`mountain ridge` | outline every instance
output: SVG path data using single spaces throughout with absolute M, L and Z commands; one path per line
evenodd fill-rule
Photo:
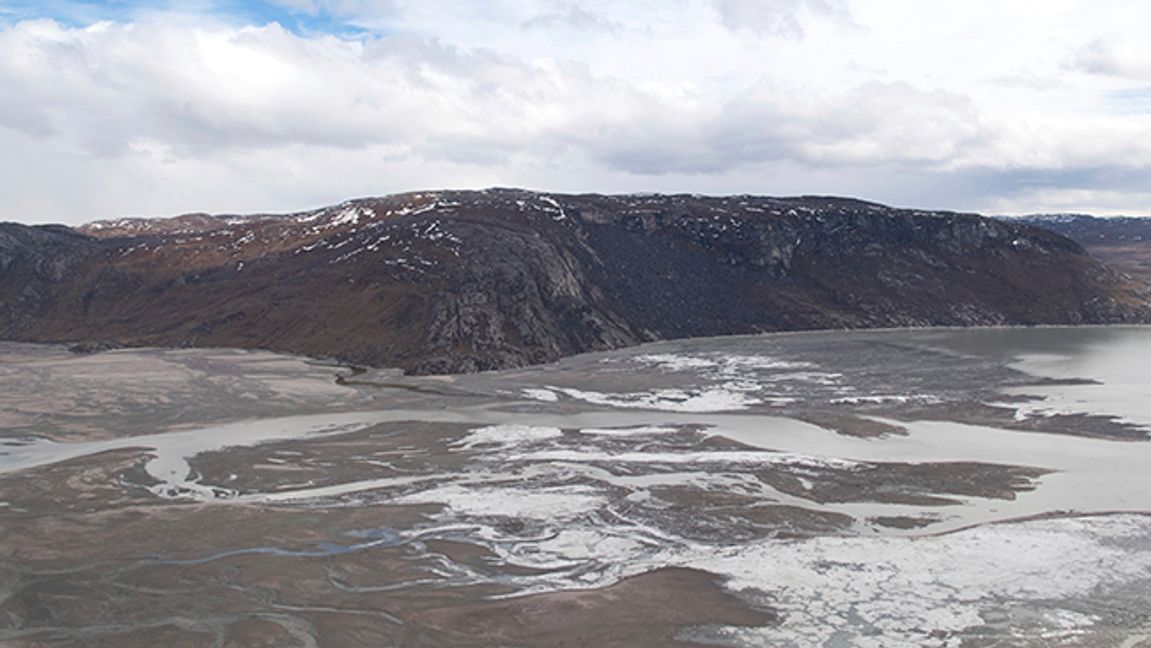
M 0 338 L 36 342 L 109 341 L 132 345 L 247 347 L 334 357 L 351 363 L 399 367 L 414 373 L 456 373 L 549 362 L 567 355 L 670 338 L 808 329 L 961 325 L 1149 322 L 1146 296 L 1067 238 L 1024 224 L 1000 222 L 972 214 L 900 209 L 848 198 L 544 193 L 513 188 L 474 191 L 425 191 L 346 201 L 337 205 L 285 215 L 215 216 L 192 213 L 168 219 L 102 221 L 73 229 L 0 226 Z
M 1117 216 L 1102 217 L 1085 214 L 1033 214 L 1015 218 L 1014 220 L 1046 229 L 1068 237 L 1080 244 L 1090 253 L 1114 268 L 1151 287 L 1151 217 Z

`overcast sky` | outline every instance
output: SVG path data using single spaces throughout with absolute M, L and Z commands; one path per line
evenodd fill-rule
M 77 223 L 111 216 L 299 210 L 355 197 L 418 189 L 511 186 L 566 192 L 669 192 L 848 195 L 901 206 L 1009 213 L 1052 211 L 1151 214 L 1151 38 L 1151 3 L 1126 0 L 498 0 L 269 0 L 265 2 L 0 1 L 0 220 Z

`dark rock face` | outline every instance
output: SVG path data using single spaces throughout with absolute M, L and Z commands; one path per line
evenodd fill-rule
M 396 366 L 418 373 L 466 372 L 525 365 L 662 338 L 821 328 L 953 325 L 1144 322 L 1151 319 L 1143 296 L 1067 238 L 1032 227 L 964 214 L 907 211 L 842 198 L 550 195 L 516 190 L 415 193 L 352 201 L 321 210 L 283 216 L 211 217 L 197 214 L 168 220 L 98 222 L 78 229 L 0 225 L 0 338 L 44 342 L 102 341 L 138 345 L 239 346 L 337 357 L 353 363 Z
M 1115 269 L 1151 286 L 1151 218 L 1141 217 L 1110 217 L 1104 218 L 1073 214 L 1035 215 L 1004 220 L 1030 224 L 1068 237 L 1080 244 L 1089 252 Z
M 0 223 L 0 335 L 18 335 L 18 331 L 35 329 L 42 320 L 52 317 L 60 301 L 60 293 L 70 284 L 81 277 L 88 262 L 101 251 L 99 243 L 71 229 L 61 226 L 28 227 L 16 224 Z

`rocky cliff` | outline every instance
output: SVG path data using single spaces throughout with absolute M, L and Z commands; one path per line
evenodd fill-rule
M 821 328 L 1149 321 L 1145 297 L 1067 238 L 1034 227 L 963 214 L 901 210 L 855 200 L 828 198 L 561 195 L 499 189 L 413 193 L 351 201 L 333 207 L 290 215 L 224 216 L 189 215 L 173 219 L 101 221 L 77 228 L 0 225 L 0 338 L 43 342 L 110 341 L 132 345 L 240 346 L 336 357 L 349 362 L 400 367 L 419 373 L 464 372 L 547 362 L 562 356 L 665 338 Z

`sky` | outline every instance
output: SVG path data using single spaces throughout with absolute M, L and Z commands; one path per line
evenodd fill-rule
M 415 190 L 511 186 L 558 192 L 844 195 L 905 207 L 1003 214 L 1050 212 L 1151 215 L 1151 41 L 1142 33 L 1151 23 L 1151 4 L 1126 0 L 491 0 L 303 0 L 146 2 L 0 0 L 0 221 L 77 223 L 122 216 L 299 211 L 352 198 Z

